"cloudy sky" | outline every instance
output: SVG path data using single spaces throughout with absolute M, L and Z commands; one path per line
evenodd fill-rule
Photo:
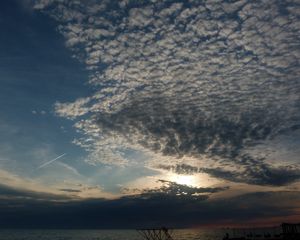
M 300 3 L 296 0 L 263 0 L 257 1 L 235 0 L 137 0 L 7 0 L 0 3 L 0 165 L 0 227 L 128 227 L 166 225 L 184 227 L 277 224 L 283 222 L 300 220 L 300 17 Z M 56 215 L 60 212 L 64 213 L 58 221 Z

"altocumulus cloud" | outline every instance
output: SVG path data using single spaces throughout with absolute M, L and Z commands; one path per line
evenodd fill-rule
M 285 164 L 283 160 L 280 166 L 267 163 L 264 156 L 257 158 L 246 150 L 283 134 L 299 134 L 300 121 L 300 83 L 299 78 L 300 6 L 296 0 L 274 1 L 180 1 L 116 1 L 112 0 L 93 1 L 38 0 L 34 7 L 44 12 L 58 21 L 58 29 L 65 38 L 67 47 L 71 49 L 75 57 L 85 64 L 90 73 L 90 83 L 97 89 L 93 95 L 80 98 L 71 103 L 56 103 L 55 108 L 57 115 L 75 120 L 75 127 L 82 132 L 84 137 L 73 141 L 84 148 L 89 152 L 89 162 L 93 164 L 100 163 L 130 165 L 130 161 L 125 154 L 128 150 L 140 151 L 158 159 L 165 156 L 177 163 L 184 164 L 184 159 L 191 158 L 197 163 L 188 170 L 194 172 L 193 167 L 198 169 L 197 159 L 207 159 L 207 166 L 201 166 L 200 170 L 218 178 L 255 184 L 270 185 L 282 185 L 297 181 L 300 177 L 299 167 Z

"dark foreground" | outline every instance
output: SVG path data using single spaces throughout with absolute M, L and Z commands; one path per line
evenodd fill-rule
M 300 224 L 283 224 L 279 227 L 267 228 L 228 229 L 214 229 L 210 230 L 206 229 L 182 229 L 168 230 L 172 239 L 177 240 L 261 240 L 265 239 L 274 240 L 300 240 Z M 30 230 L 2 229 L 0 232 L 0 240 L 144 240 L 164 240 L 159 236 L 147 239 L 136 230 Z

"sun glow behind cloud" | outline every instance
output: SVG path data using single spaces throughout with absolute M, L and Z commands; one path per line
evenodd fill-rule
M 198 186 L 200 185 L 199 182 L 198 182 L 196 177 L 192 175 L 174 175 L 171 179 L 171 181 L 175 182 L 182 185 L 194 186 Z

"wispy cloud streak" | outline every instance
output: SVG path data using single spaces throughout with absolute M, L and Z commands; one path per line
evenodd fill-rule
M 36 168 L 39 169 L 40 169 L 50 164 L 63 157 L 67 154 L 65 153 L 61 155 L 43 164 Z

